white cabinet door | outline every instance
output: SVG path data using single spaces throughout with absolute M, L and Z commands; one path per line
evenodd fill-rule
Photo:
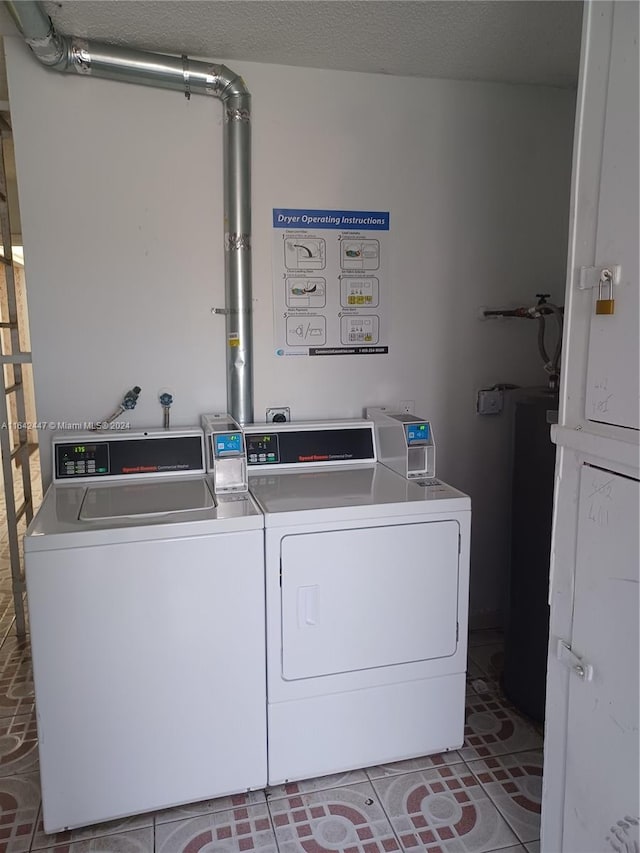
M 594 850 L 637 851 L 639 787 L 638 783 L 639 653 L 639 560 L 638 525 L 640 485 L 637 480 L 586 465 L 581 469 L 578 517 L 578 538 L 574 600 L 574 619 L 571 650 L 594 668 L 592 680 L 582 679 L 573 671 L 569 683 L 563 850 L 567 853 L 583 853 Z
M 550 589 L 551 618 L 548 666 L 542 818 L 542 850 L 546 853 L 634 852 L 638 850 L 638 479 L 638 337 L 638 3 L 585 1 L 580 85 L 578 93 L 567 292 L 567 317 L 560 422 L 553 434 L 558 444 Z M 597 292 L 580 290 L 580 268 L 597 269 L 614 264 L 621 265 L 620 283 L 614 287 L 615 311 L 613 315 L 595 315 Z M 594 669 L 592 681 L 579 676 L 579 659 Z
M 636 429 L 640 427 L 639 382 L 639 255 L 638 251 L 639 219 L 639 136 L 638 3 L 620 2 L 614 5 L 612 41 L 607 94 L 595 246 L 595 267 L 617 264 L 621 267 L 620 282 L 614 287 L 615 311 L 614 315 L 595 315 L 598 287 L 593 291 L 588 357 L 585 416 L 587 420 Z

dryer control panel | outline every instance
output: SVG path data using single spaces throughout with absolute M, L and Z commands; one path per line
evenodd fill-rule
M 288 422 L 277 425 L 271 424 L 246 426 L 244 431 L 247 451 L 247 464 L 250 469 L 278 466 L 312 467 L 321 465 L 370 464 L 376 461 L 374 427 L 372 423 L 364 420 L 352 421 L 314 422 Z

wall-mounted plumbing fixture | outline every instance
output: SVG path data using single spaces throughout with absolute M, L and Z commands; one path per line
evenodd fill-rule
M 183 92 L 186 97 L 197 94 L 215 97 L 222 101 L 224 110 L 223 136 L 224 188 L 225 308 L 228 412 L 241 424 L 253 422 L 251 255 L 250 95 L 242 78 L 223 65 L 191 60 L 185 56 L 168 56 L 57 33 L 50 19 L 36 0 L 5 0 L 5 5 L 36 58 L 49 69 L 168 89 Z
M 163 429 L 169 429 L 170 425 L 170 408 L 173 403 L 173 395 L 166 391 L 159 394 L 159 401 L 163 411 Z
M 141 392 L 140 386 L 135 386 L 126 393 L 122 401 L 116 410 L 106 418 L 101 421 L 95 423 L 92 427 L 93 430 L 98 430 L 106 427 L 114 421 L 122 414 L 126 411 L 130 411 L 134 409 L 137 404 L 138 398 Z
M 544 370 L 549 374 L 549 388 L 554 390 L 558 387 L 560 374 L 560 361 L 562 345 L 564 308 L 547 301 L 551 295 L 547 293 L 536 293 L 538 301 L 535 305 L 529 307 L 525 306 L 509 309 L 483 309 L 481 316 L 486 319 L 499 317 L 533 319 L 538 320 L 538 349 L 544 365 Z M 553 314 L 556 324 L 556 342 L 552 357 L 547 351 L 545 342 L 546 324 L 546 318 Z

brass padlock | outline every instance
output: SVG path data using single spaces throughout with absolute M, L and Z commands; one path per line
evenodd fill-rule
M 615 301 L 613 297 L 613 276 L 610 270 L 603 269 L 600 276 L 598 298 L 596 302 L 596 315 L 613 315 L 615 310 Z M 602 298 L 603 287 L 609 287 L 609 299 Z

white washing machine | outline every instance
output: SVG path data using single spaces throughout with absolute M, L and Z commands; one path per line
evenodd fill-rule
M 245 428 L 250 490 L 265 515 L 268 733 L 268 776 L 270 785 L 458 748 L 463 743 L 471 508 L 469 497 L 435 479 L 410 481 L 376 461 L 374 424 L 362 421 L 253 426 Z
M 45 832 L 49 832 L 264 786 L 267 780 L 266 755 L 263 518 L 248 494 L 214 495 L 204 468 L 203 433 L 200 429 L 60 436 L 53 440 L 54 481 L 25 536 L 24 546 L 37 713 Z

